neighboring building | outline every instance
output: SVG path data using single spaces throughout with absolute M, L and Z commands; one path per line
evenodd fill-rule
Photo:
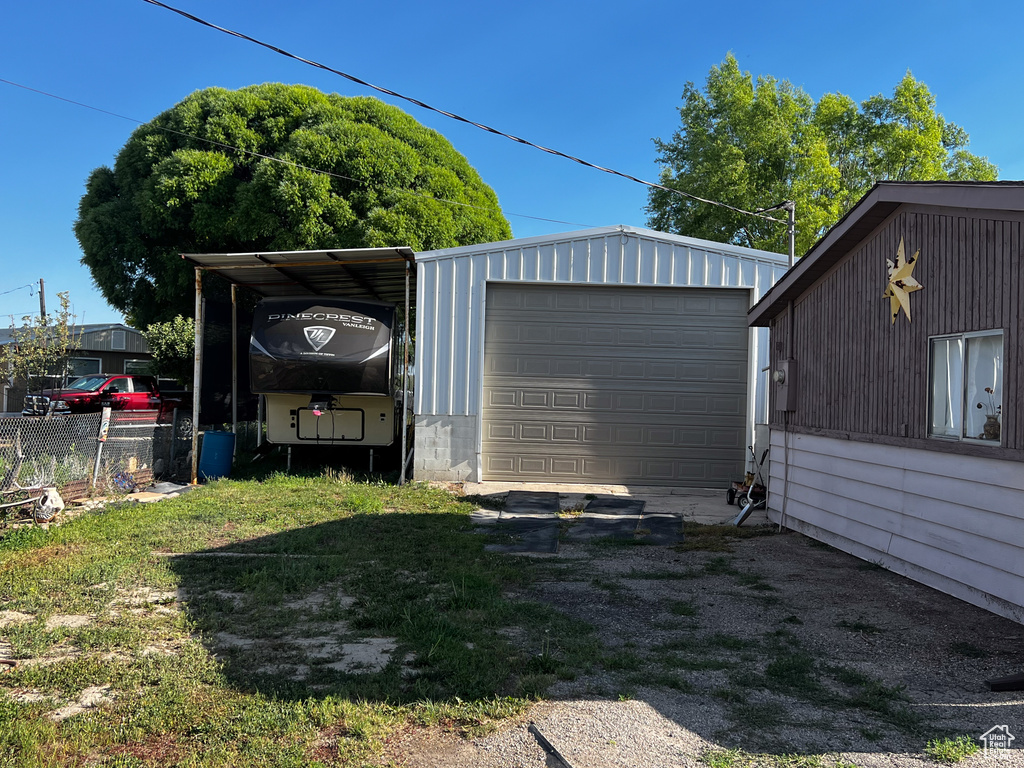
M 1024 183 L 928 183 L 879 183 L 783 277 L 749 313 L 751 326 L 771 326 L 773 380 L 769 516 L 776 522 L 1004 616 L 1024 622 L 1024 305 Z
M 785 271 L 787 258 L 778 254 L 628 227 L 604 228 L 417 253 L 415 432 L 414 476 L 418 479 L 460 481 L 499 480 L 716 487 L 724 494 L 729 482 L 741 478 L 758 414 L 767 414 L 762 371 L 767 365 L 767 332 L 747 330 L 746 311 Z
M 148 367 L 152 357 L 148 345 L 140 331 L 121 324 L 88 324 L 74 326 L 73 330 L 76 337 L 80 336 L 80 345 L 70 359 L 70 380 L 91 373 L 149 373 Z M 4 412 L 21 412 L 23 399 L 28 389 L 27 382 L 21 381 L 11 382 L 3 376 L 0 380 L 0 409 Z M 1 329 L 0 334 L 0 345 L 14 344 L 13 329 Z

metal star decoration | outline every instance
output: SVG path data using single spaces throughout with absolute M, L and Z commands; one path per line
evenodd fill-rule
M 911 317 L 911 311 L 909 294 L 924 287 L 914 279 L 912 274 L 920 253 L 919 248 L 910 259 L 906 259 L 903 238 L 901 237 L 898 249 L 896 262 L 887 259 L 889 283 L 882 297 L 889 298 L 891 311 L 891 322 L 893 325 L 902 307 L 910 323 Z

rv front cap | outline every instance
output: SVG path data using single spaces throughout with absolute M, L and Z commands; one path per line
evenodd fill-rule
M 307 312 L 294 314 L 288 313 L 276 313 L 268 314 L 268 320 L 325 320 L 348 321 L 358 323 L 373 323 L 373 318 L 356 315 L 352 315 L 335 313 L 324 313 L 322 312 L 312 313 Z

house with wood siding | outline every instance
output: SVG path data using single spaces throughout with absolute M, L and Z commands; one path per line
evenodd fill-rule
M 82 324 L 72 326 L 72 333 L 79 342 L 78 347 L 68 359 L 69 380 L 85 375 L 100 373 L 117 373 L 140 374 L 148 373 L 152 356 L 148 344 L 140 331 L 120 323 L 108 324 Z M 6 375 L 0 378 L 0 412 L 20 413 L 25 395 L 29 389 L 27 381 L 11 381 Z M 0 329 L 0 345 L 16 344 L 16 329 Z M 33 383 L 34 388 L 51 384 L 48 380 Z
M 1024 622 L 1024 240 L 1024 183 L 880 182 L 748 312 L 750 326 L 770 326 L 771 460 L 768 507 L 771 520 L 999 614 Z

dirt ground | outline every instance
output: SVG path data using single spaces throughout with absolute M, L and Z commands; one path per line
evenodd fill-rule
M 553 684 L 547 700 L 537 704 L 522 721 L 503 724 L 496 732 L 476 739 L 411 730 L 389 744 L 387 759 L 408 768 L 542 766 L 546 755 L 526 728 L 532 721 L 572 767 L 706 765 L 723 768 L 755 762 L 778 765 L 935 766 L 925 748 L 931 738 L 977 737 L 1002 724 L 1018 737 L 1014 748 L 990 755 L 979 751 L 960 764 L 1024 766 L 1024 692 L 990 693 L 984 681 L 1024 671 L 1024 627 L 794 533 L 783 533 L 728 542 L 729 552 L 646 546 L 565 545 L 552 561 L 565 564 L 559 576 L 514 596 L 544 602 L 595 627 L 609 654 L 591 673 Z M 802 763 L 783 756 L 804 755 Z

